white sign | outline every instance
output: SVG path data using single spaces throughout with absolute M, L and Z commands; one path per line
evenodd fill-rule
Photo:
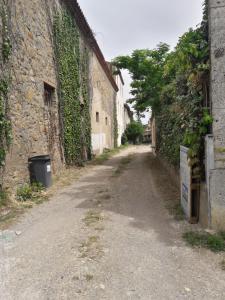
M 51 165 L 47 165 L 47 171 L 48 173 L 51 172 Z
M 181 189 L 181 204 L 185 214 L 188 219 L 190 220 L 191 216 L 191 167 L 189 166 L 188 159 L 188 148 L 181 146 L 180 149 L 180 169 Z

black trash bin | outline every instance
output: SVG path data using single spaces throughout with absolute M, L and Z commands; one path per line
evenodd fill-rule
M 36 156 L 28 159 L 29 169 L 30 173 L 30 177 L 31 183 L 40 183 L 45 187 L 47 188 L 51 186 L 52 184 L 52 179 L 51 164 L 51 160 L 49 155 L 44 155 L 40 156 Z

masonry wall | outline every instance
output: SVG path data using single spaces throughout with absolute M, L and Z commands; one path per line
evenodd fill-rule
M 11 63 L 12 67 L 11 76 L 11 86 L 9 98 L 9 104 L 10 116 L 12 127 L 12 144 L 6 158 L 3 176 L 4 180 L 3 184 L 5 188 L 13 189 L 19 185 L 29 181 L 28 158 L 39 155 L 50 155 L 52 162 L 52 167 L 53 175 L 59 172 L 64 167 L 65 163 L 60 126 L 59 105 L 59 101 L 57 93 L 58 88 L 57 71 L 57 63 L 54 54 L 53 30 L 52 26 L 54 14 L 69 4 L 69 1 L 49 0 L 44 1 L 42 0 L 9 0 L 9 5 L 11 13 L 10 19 L 12 35 L 12 41 L 13 49 L 11 57 Z M 87 47 L 90 51 L 90 66 L 89 70 L 90 78 L 90 98 L 92 105 L 90 113 L 92 118 L 92 146 L 95 153 L 101 153 L 104 148 L 113 148 L 114 144 L 114 125 L 113 116 L 116 93 L 114 88 L 93 50 L 91 50 L 90 41 L 80 31 L 81 41 L 81 47 Z M 52 94 L 52 100 L 50 105 L 46 103 L 44 94 L 46 85 L 51 88 Z M 96 122 L 96 112 L 99 112 L 99 123 Z M 81 13 L 79 22 L 85 23 Z
M 116 82 L 119 89 L 116 100 L 117 113 L 117 117 L 118 133 L 117 146 L 120 146 L 121 144 L 121 139 L 124 132 L 126 128 L 125 123 L 125 116 L 124 105 L 125 103 L 123 91 L 123 84 L 119 75 L 117 75 L 116 78 Z
M 91 57 L 90 71 L 90 75 L 92 95 L 91 104 L 92 102 L 91 113 L 92 135 L 92 149 L 94 154 L 101 154 L 105 148 L 112 149 L 114 146 L 114 106 L 116 99 L 116 92 L 113 87 L 111 83 L 108 79 L 99 62 L 94 52 Z M 99 120 L 96 119 L 96 115 L 98 112 Z
M 32 156 L 50 154 L 52 161 L 53 173 L 58 171 L 63 166 L 64 162 L 62 147 L 59 136 L 60 132 L 58 111 L 57 82 L 52 36 L 52 29 L 47 2 L 39 0 L 18 0 L 11 2 L 10 6 L 11 12 L 11 21 L 13 52 L 11 57 L 12 61 L 12 67 L 11 78 L 12 76 L 11 91 L 9 101 L 13 140 L 10 151 L 7 155 L 4 182 L 5 186 L 22 183 L 29 180 L 28 165 L 28 158 Z M 48 107 L 44 102 L 44 82 L 49 84 L 55 90 L 52 105 Z
M 209 181 L 208 186 L 209 198 L 210 216 L 209 216 L 211 227 L 218 229 L 225 229 L 225 0 L 209 0 L 210 16 L 210 27 L 211 61 L 211 97 L 213 121 L 213 149 L 209 158 L 210 162 L 210 168 L 208 178 Z
M 131 123 L 133 119 L 132 118 L 130 115 L 130 114 L 125 106 L 124 107 L 124 130 L 126 130 L 127 126 Z

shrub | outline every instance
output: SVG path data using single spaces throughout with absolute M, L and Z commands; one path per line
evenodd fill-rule
M 200 247 L 207 248 L 214 252 L 220 252 L 225 251 L 225 233 L 221 232 L 222 233 L 212 234 L 205 232 L 195 232 L 191 231 L 189 232 L 184 233 L 183 237 L 189 245 L 190 245 L 194 247 Z
M 121 143 L 122 145 L 126 145 L 128 143 L 128 139 L 126 133 L 123 133 L 123 134 L 121 138 Z
M 142 139 L 144 131 L 144 127 L 143 126 L 140 122 L 132 121 L 127 127 L 126 131 L 125 133 L 128 139 L 128 141 L 134 143 L 132 144 L 136 144 Z
M 17 189 L 17 200 L 19 201 L 23 201 L 34 200 L 32 199 L 39 197 L 41 192 L 44 188 L 42 184 L 38 182 L 35 183 L 32 183 L 32 185 L 28 184 L 25 184 Z
M 32 186 L 28 184 L 24 184 L 24 185 L 18 188 L 17 191 L 17 200 L 20 201 L 25 201 L 30 200 L 32 199 L 33 189 L 32 191 Z

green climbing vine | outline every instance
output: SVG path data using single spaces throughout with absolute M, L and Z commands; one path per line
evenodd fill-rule
M 180 145 L 186 145 L 189 149 L 189 153 L 190 163 L 193 168 L 193 172 L 196 177 L 201 175 L 201 170 L 204 165 L 204 138 L 206 134 L 210 132 L 210 128 L 213 120 L 210 114 L 209 103 L 209 93 L 208 89 L 209 83 L 209 57 L 208 34 L 208 2 L 205 1 L 203 20 L 200 26 L 195 29 L 191 29 L 181 37 L 174 51 L 168 54 L 165 61 L 164 70 L 164 80 L 166 83 L 163 87 L 161 92 L 159 109 L 155 112 L 157 127 L 158 151 L 172 163 L 179 166 L 179 159 Z
M 83 159 L 87 159 L 85 158 L 91 159 L 92 148 L 91 147 L 91 124 L 90 109 L 90 105 L 89 84 L 89 52 L 87 48 L 83 46 L 83 49 L 81 57 L 81 90 L 83 103 L 82 114 L 82 122 L 83 140 L 82 145 L 83 143 L 84 150 Z
M 120 56 L 114 59 L 113 64 L 120 69 L 126 69 L 130 72 L 132 79 L 131 85 L 132 89 L 131 93 L 133 97 L 129 101 L 133 106 L 139 116 L 147 110 L 151 109 L 153 116 L 156 120 L 157 134 L 157 151 L 174 165 L 179 166 L 180 156 L 180 144 L 189 147 L 189 156 L 194 172 L 199 174 L 195 177 L 200 177 L 200 170 L 204 165 L 204 136 L 211 131 L 212 118 L 210 114 L 209 95 L 209 65 L 208 0 L 205 0 L 203 18 L 202 23 L 194 29 L 190 29 L 180 37 L 179 41 L 174 50 L 170 51 L 170 46 L 162 42 L 154 49 L 142 49 L 133 51 L 132 55 L 124 56 Z
M 9 67 L 8 65 L 12 47 L 11 45 L 8 24 L 8 10 L 6 2 L 1 2 L 0 11 L 1 33 L 1 39 L 2 47 L 1 45 L 0 63 L 1 67 L 0 80 L 0 166 L 1 168 L 4 164 L 6 153 L 11 141 L 11 126 L 10 121 L 8 117 L 8 96 L 10 80 L 9 71 Z
M 71 165 L 79 163 L 83 160 L 90 157 L 91 153 L 91 127 L 89 107 L 88 71 L 89 66 L 89 55 L 88 50 L 82 44 L 76 24 L 72 16 L 65 10 L 55 16 L 54 23 L 54 35 L 56 55 L 59 75 L 59 90 L 60 106 L 65 157 L 67 164 Z

